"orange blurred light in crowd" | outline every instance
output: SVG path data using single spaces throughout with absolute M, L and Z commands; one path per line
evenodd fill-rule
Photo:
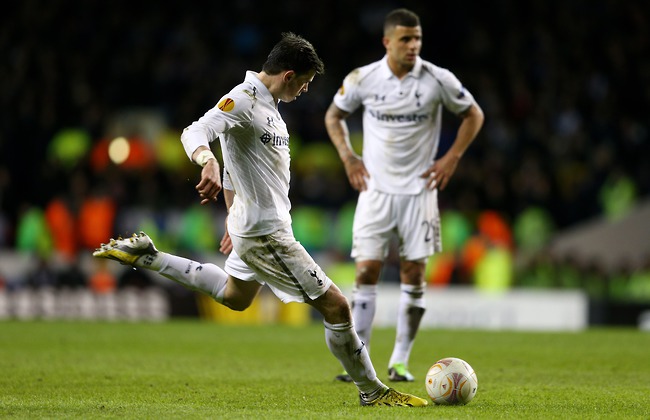
M 51 233 L 55 249 L 63 256 L 70 261 L 75 259 L 78 249 L 75 217 L 62 199 L 54 199 L 45 207 L 45 218 Z
M 123 168 L 130 169 L 144 168 L 153 164 L 155 160 L 155 155 L 153 150 L 149 143 L 141 139 L 135 137 L 129 138 L 121 137 L 117 137 L 112 139 L 103 139 L 96 143 L 91 152 L 91 165 L 96 172 L 100 172 L 104 170 L 111 164 L 118 165 Z
M 107 197 L 90 197 L 83 202 L 79 212 L 79 224 L 80 244 L 84 247 L 91 249 L 95 248 L 101 243 L 106 242 L 109 238 L 113 236 L 113 227 L 116 211 L 116 206 L 113 200 Z
M 484 238 L 480 236 L 473 236 L 468 239 L 463 247 L 461 258 L 463 270 L 467 273 L 471 273 L 485 253 L 487 248 L 487 246 Z
M 487 237 L 491 242 L 492 244 L 506 247 L 511 250 L 513 246 L 512 231 L 509 225 L 499 213 L 495 211 L 488 210 L 480 213 L 477 223 L 479 232 Z

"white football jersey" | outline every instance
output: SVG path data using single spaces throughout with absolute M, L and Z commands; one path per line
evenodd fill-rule
M 228 225 L 230 233 L 243 237 L 250 237 L 268 234 L 287 227 L 291 224 L 289 193 L 290 171 L 289 136 L 286 125 L 276 107 L 273 97 L 266 87 L 257 77 L 257 73 L 248 70 L 244 82 L 232 89 L 229 93 L 222 97 L 216 106 L 184 130 L 181 139 L 186 152 L 190 158 L 197 147 L 219 138 L 225 166 L 235 195 L 228 217 Z
M 394 194 L 418 194 L 425 187 L 427 181 L 419 176 L 433 164 L 438 148 L 441 128 L 442 106 L 457 115 L 470 108 L 474 101 L 473 97 L 450 71 L 418 58 L 412 71 L 400 81 L 392 72 L 385 55 L 383 59 L 352 71 L 345 78 L 343 84 L 334 97 L 334 103 L 340 109 L 351 113 L 363 105 L 363 140 L 362 159 L 371 177 L 367 180 L 368 189 Z

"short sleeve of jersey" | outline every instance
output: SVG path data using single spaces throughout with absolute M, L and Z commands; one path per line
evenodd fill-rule
M 355 69 L 346 76 L 341 86 L 335 95 L 333 101 L 338 108 L 349 113 L 353 112 L 360 106 L 362 101 L 358 93 L 360 80 L 360 69 Z
M 472 95 L 462 84 L 453 73 L 445 69 L 438 68 L 436 72 L 436 77 L 441 86 L 442 100 L 445 107 L 451 112 L 455 114 L 459 114 L 465 111 L 474 103 L 474 99 Z

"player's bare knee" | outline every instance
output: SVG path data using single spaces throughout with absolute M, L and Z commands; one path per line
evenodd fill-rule
M 334 324 L 350 322 L 352 318 L 351 313 L 350 306 L 346 298 L 337 288 L 333 287 L 321 297 L 313 301 L 310 301 L 309 304 L 319 311 L 325 320 L 330 323 Z
M 344 304 L 334 305 L 328 308 L 322 313 L 325 320 L 330 323 L 335 324 L 339 324 L 351 322 L 352 320 L 350 309 L 348 303 L 342 303 Z
M 223 305 L 234 311 L 236 311 L 240 312 L 245 310 L 250 307 L 252 301 L 248 300 L 238 299 L 229 299 L 223 301 Z
M 347 299 L 343 294 L 339 294 L 335 307 L 336 316 L 340 321 L 341 323 L 348 322 L 352 321 L 351 309 L 350 304 Z
M 377 284 L 379 276 L 381 269 L 381 264 L 363 262 L 358 264 L 356 268 L 356 280 L 357 284 Z
M 425 284 L 425 278 L 426 264 L 422 262 L 418 261 L 402 261 L 400 267 L 400 273 L 401 283 L 408 284 L 417 286 Z

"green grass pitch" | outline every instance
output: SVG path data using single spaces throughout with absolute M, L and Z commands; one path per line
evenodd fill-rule
M 411 369 L 416 375 L 416 383 L 399 384 L 396 388 L 425 397 L 424 376 L 429 366 L 441 357 L 452 356 L 463 358 L 475 368 L 479 383 L 477 397 L 467 406 L 431 406 L 424 408 L 360 407 L 354 385 L 334 382 L 333 377 L 342 370 L 325 345 L 323 327 L 318 323 L 305 327 L 275 326 L 226 326 L 192 320 L 177 320 L 164 323 L 142 323 L 11 321 L 0 321 L 0 418 L 71 418 L 196 419 L 219 418 L 235 419 L 438 418 L 477 419 L 650 419 L 650 334 L 629 329 L 594 329 L 579 333 L 501 332 L 463 330 L 421 330 L 412 355 Z M 394 330 L 378 329 L 373 332 L 371 352 L 379 377 L 386 381 L 386 367 L 392 346 Z

